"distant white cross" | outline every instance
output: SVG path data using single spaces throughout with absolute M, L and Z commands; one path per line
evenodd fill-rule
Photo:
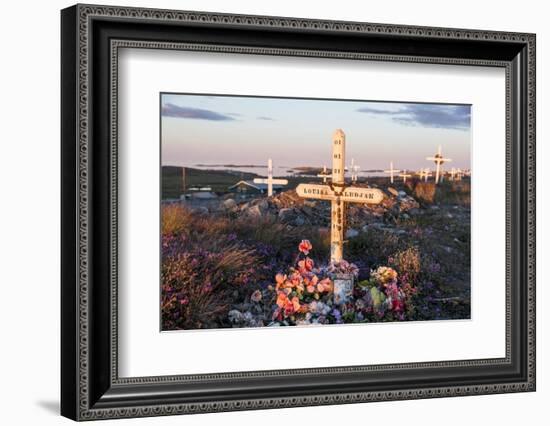
M 457 170 L 453 167 L 451 170 L 451 180 L 453 181 L 455 180 L 455 176 L 457 172 Z
M 400 172 L 400 170 L 397 170 L 393 168 L 393 163 L 391 160 L 390 165 L 390 169 L 388 170 L 384 170 L 385 173 L 390 173 L 390 181 L 393 185 L 394 181 L 394 174 Z
M 331 201 L 331 262 L 340 262 L 343 258 L 344 229 L 345 217 L 345 203 L 354 203 L 379 204 L 384 198 L 383 192 L 378 189 L 372 188 L 357 187 L 352 185 L 346 186 L 345 179 L 345 134 L 340 128 L 333 133 L 332 150 L 333 163 L 331 181 L 330 185 L 312 184 L 300 184 L 296 187 L 296 191 L 299 196 L 304 198 L 317 199 Z
M 456 171 L 456 179 L 460 181 L 461 179 L 462 181 L 463 173 L 463 172 L 459 167 Z
M 416 175 L 418 175 L 421 181 L 424 177 L 424 180 L 426 175 L 426 170 L 422 168 L 423 169 L 420 169 L 417 173 L 416 171 Z
M 323 167 L 323 172 L 318 174 L 317 173 L 317 177 L 319 177 L 323 178 L 323 183 L 326 183 L 327 180 L 330 176 L 331 175 L 327 173 L 327 168 L 325 164 Z
M 406 183 L 407 178 L 413 176 L 409 174 L 407 174 L 407 170 L 405 169 L 400 175 L 399 173 L 399 177 L 402 177 L 403 179 L 403 183 Z
M 434 161 L 436 165 L 436 170 L 435 181 L 436 185 L 440 180 L 441 167 L 443 163 L 452 161 L 452 160 L 448 158 L 444 158 L 441 151 L 441 145 L 439 145 L 437 154 L 436 154 L 432 157 L 427 157 L 426 160 L 433 161 Z
M 424 181 L 427 182 L 429 177 L 431 177 L 431 172 L 429 168 L 425 168 L 424 171 L 424 179 L 425 177 Z
M 272 196 L 273 194 L 273 184 L 286 185 L 288 184 L 288 180 L 284 179 L 273 179 L 273 171 L 272 160 L 270 157 L 268 160 L 268 174 L 267 179 L 261 178 L 257 178 L 253 179 L 254 183 L 268 184 L 268 196 Z
M 354 162 L 354 158 L 352 158 L 351 163 L 350 169 L 351 173 L 351 181 L 353 182 L 357 182 L 358 176 L 358 172 L 360 168 L 360 166 L 355 164 Z

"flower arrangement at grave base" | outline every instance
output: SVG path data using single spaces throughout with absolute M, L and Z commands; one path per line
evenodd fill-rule
M 289 268 L 287 274 L 279 273 L 275 276 L 275 285 L 270 286 L 276 295 L 275 305 L 271 317 L 272 321 L 271 325 L 290 325 L 314 323 L 326 323 L 332 304 L 333 283 L 325 269 L 315 267 L 314 261 L 308 256 L 313 247 L 308 240 L 302 240 L 298 247 L 299 252 L 294 266 Z
M 393 268 L 385 266 L 381 266 L 376 269 L 371 271 L 370 279 L 360 282 L 355 292 L 355 298 L 352 309 L 358 322 L 367 321 L 387 321 L 398 320 L 402 321 L 411 318 L 414 312 L 414 307 L 412 303 L 412 298 L 417 291 L 415 287 L 405 280 L 406 276 L 399 277 L 397 272 Z
M 334 284 L 331 277 L 340 274 L 350 274 L 357 278 L 359 272 L 357 266 L 344 260 L 321 267 L 316 267 L 313 260 L 308 256 L 312 248 L 310 241 L 303 240 L 298 247 L 299 253 L 294 266 L 290 267 L 287 273 L 278 273 L 275 277 L 275 283 L 267 288 L 274 293 L 270 326 L 321 324 L 335 324 L 403 320 L 409 318 L 413 311 L 411 299 L 416 290 L 412 285 L 399 278 L 395 270 L 384 265 L 371 271 L 370 278 L 355 286 L 353 296 L 347 303 L 335 305 L 333 298 Z M 256 295 L 256 299 L 261 299 L 261 293 Z

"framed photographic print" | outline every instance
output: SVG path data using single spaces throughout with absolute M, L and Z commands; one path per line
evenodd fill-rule
M 528 391 L 535 391 L 535 38 L 532 34 L 83 5 L 62 10 L 62 375 L 61 414 L 75 420 L 132 417 Z

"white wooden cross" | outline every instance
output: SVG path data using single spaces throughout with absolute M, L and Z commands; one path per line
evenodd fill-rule
M 456 170 L 456 180 L 462 180 L 463 175 L 463 171 L 459 168 L 457 169 Z
M 343 251 L 345 220 L 345 203 L 355 203 L 378 204 L 383 200 L 384 196 L 383 192 L 378 189 L 358 187 L 351 185 L 346 186 L 345 179 L 345 134 L 340 128 L 333 133 L 332 148 L 333 165 L 332 170 L 331 183 L 327 185 L 315 184 L 299 184 L 296 189 L 298 195 L 304 198 L 317 199 L 331 201 L 331 262 L 340 262 L 343 258 Z
M 403 183 L 406 183 L 407 178 L 413 176 L 409 174 L 407 174 L 407 170 L 406 169 L 402 171 L 404 172 L 400 174 L 399 173 L 399 177 L 402 177 L 403 179 Z
M 422 168 L 417 172 L 416 171 L 416 175 L 418 175 L 421 181 L 424 177 L 424 180 L 426 175 L 426 170 Z
M 451 170 L 451 180 L 453 181 L 455 180 L 455 176 L 457 172 L 457 170 L 453 167 Z
M 451 162 L 452 160 L 448 158 L 444 158 L 441 151 L 441 145 L 439 145 L 437 154 L 436 154 L 432 157 L 427 157 L 426 160 L 433 161 L 434 161 L 436 165 L 436 170 L 435 181 L 436 185 L 440 181 L 441 165 L 446 162 Z
M 258 183 L 267 184 L 268 186 L 268 196 L 272 196 L 273 194 L 273 184 L 287 185 L 288 184 L 288 180 L 284 179 L 273 179 L 273 173 L 272 160 L 270 157 L 268 160 L 268 175 L 267 179 L 261 178 L 257 178 L 253 179 L 254 183 Z
M 323 167 L 323 172 L 318 174 L 317 173 L 317 177 L 319 177 L 323 178 L 323 183 L 326 183 L 327 180 L 330 176 L 331 175 L 327 173 L 327 169 L 325 164 Z
M 351 173 L 351 181 L 353 182 L 357 182 L 358 176 L 358 172 L 360 168 L 360 166 L 355 164 L 354 162 L 354 158 L 352 158 L 350 169 Z
M 390 165 L 390 169 L 388 170 L 384 170 L 385 173 L 390 173 L 390 181 L 393 185 L 394 181 L 394 173 L 398 173 L 401 171 L 399 170 L 393 169 L 393 163 L 391 160 Z
M 429 168 L 425 168 L 424 171 L 425 182 L 427 182 L 429 177 L 431 177 L 431 172 Z

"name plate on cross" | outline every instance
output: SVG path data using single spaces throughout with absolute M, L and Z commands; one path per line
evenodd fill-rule
M 379 204 L 383 199 L 384 195 L 379 189 L 358 187 L 346 187 L 343 191 L 339 192 L 335 191 L 329 185 L 311 184 L 299 184 L 296 189 L 297 194 L 302 198 L 317 199 L 330 201 L 339 196 L 343 202 L 354 203 Z

